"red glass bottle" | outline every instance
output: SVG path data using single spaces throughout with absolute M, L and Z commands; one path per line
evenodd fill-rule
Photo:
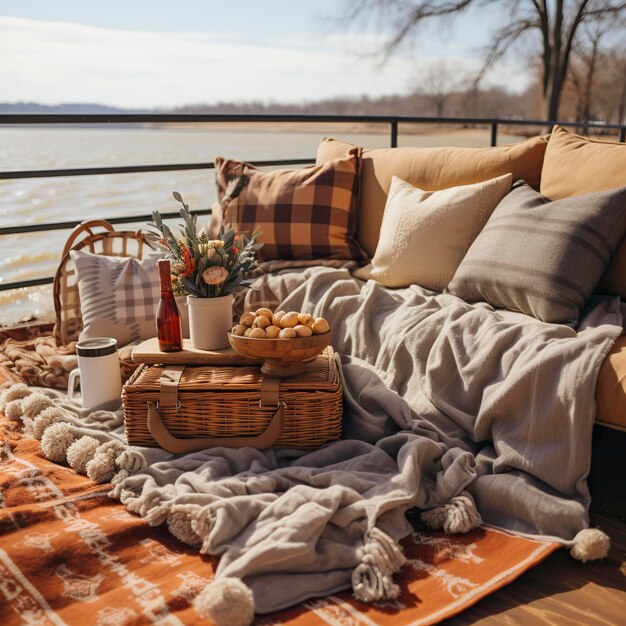
M 182 338 L 182 327 L 181 316 L 173 293 L 171 275 L 170 261 L 166 259 L 157 260 L 159 275 L 161 297 L 156 312 L 156 323 L 159 348 L 162 352 L 173 352 L 182 350 L 183 345 Z

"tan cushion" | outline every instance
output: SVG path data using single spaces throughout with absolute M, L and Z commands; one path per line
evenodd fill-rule
M 361 149 L 353 148 L 345 153 L 320 165 L 292 170 L 261 171 L 248 163 L 216 157 L 215 162 L 217 176 L 218 198 L 222 199 L 230 181 L 244 171 L 249 179 L 239 196 L 228 204 L 224 218 L 237 231 L 252 232 L 258 229 L 263 232 L 259 239 L 264 245 L 257 254 L 261 260 L 348 259 L 363 260 L 365 255 L 355 240 L 355 218 Z
M 555 126 L 547 146 L 541 177 L 541 193 L 551 199 L 558 199 L 626 186 L 626 144 L 608 141 L 592 140 L 571 133 L 559 126 Z M 620 296 L 626 300 L 626 238 L 620 245 L 600 282 L 596 291 Z
M 481 230 L 497 205 L 510 190 L 512 177 L 510 174 L 471 185 L 457 186 L 438 191 L 424 191 L 394 176 L 385 208 L 378 245 L 371 264 L 357 272 L 356 276 L 364 280 L 373 279 L 388 287 L 398 288 L 416 284 L 435 291 L 443 291 L 450 281 L 470 246 Z
M 626 336 L 622 335 L 617 340 L 601 367 L 596 389 L 597 419 L 603 422 L 626 429 Z
M 462 148 L 458 147 L 363 149 L 360 197 L 357 215 L 357 240 L 371 257 L 375 252 L 387 195 L 394 175 L 419 188 L 431 191 L 480 182 L 509 173 L 513 174 L 513 180 L 523 179 L 538 190 L 543 157 L 547 143 L 546 137 L 535 137 L 514 145 L 491 148 Z M 346 142 L 325 138 L 319 144 L 316 163 L 322 164 L 343 154 L 355 146 Z

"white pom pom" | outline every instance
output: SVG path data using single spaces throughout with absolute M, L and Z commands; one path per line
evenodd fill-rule
M 85 435 L 71 444 L 67 451 L 67 462 L 75 471 L 81 474 L 86 474 L 86 464 L 95 456 L 97 448 L 100 446 L 100 442 L 91 436 Z
M 423 512 L 420 517 L 431 529 L 438 529 L 442 528 L 444 532 L 449 534 L 460 533 L 466 533 L 482 524 L 482 519 L 477 509 L 474 500 L 468 492 L 464 491 L 457 496 L 452 498 L 448 504 Z
M 53 401 L 42 393 L 36 392 L 24 398 L 22 406 L 24 415 L 31 418 L 35 418 L 48 407 L 54 407 Z
M 23 413 L 23 399 L 14 399 L 6 404 L 4 408 L 4 413 L 6 416 L 8 418 L 15 421 L 20 421 L 22 417 Z
M 8 403 L 14 400 L 22 399 L 31 394 L 33 392 L 23 383 L 15 383 L 0 394 L 0 410 L 4 409 Z
M 122 453 L 125 447 L 121 442 L 115 441 L 109 441 L 100 446 L 95 456 L 86 465 L 86 473 L 89 478 L 98 484 L 110 482 L 117 470 L 116 461 L 117 456 Z
M 610 547 L 610 539 L 602 530 L 589 528 L 590 529 L 584 529 L 577 534 L 573 541 L 573 545 L 570 550 L 570 555 L 574 558 L 583 562 L 604 558 L 608 555 Z
M 65 416 L 62 410 L 57 407 L 49 407 L 42 411 L 33 421 L 31 431 L 31 435 L 36 439 L 41 439 L 46 429 L 53 424 L 64 421 Z
M 167 515 L 167 525 L 171 534 L 182 542 L 195 547 L 199 547 L 203 544 L 201 539 L 192 528 L 192 524 L 193 514 L 200 508 L 196 505 L 173 505 L 170 509 Z
M 96 454 L 96 456 L 87 463 L 85 468 L 86 474 L 90 479 L 99 484 L 110 482 L 116 471 L 114 460 L 106 455 Z
M 254 621 L 254 602 L 252 592 L 240 579 L 232 577 L 227 577 L 212 581 L 195 599 L 193 605 L 195 610 L 202 616 L 211 619 L 216 626 L 248 626 Z
M 71 430 L 71 425 L 64 423 L 56 423 L 47 428 L 41 439 L 41 448 L 45 457 L 51 461 L 60 463 L 66 461 L 67 450 L 75 440 L 75 437 Z

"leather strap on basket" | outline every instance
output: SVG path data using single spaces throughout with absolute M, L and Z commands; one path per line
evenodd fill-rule
M 185 367 L 184 365 L 174 365 L 165 368 L 162 372 L 159 382 L 160 384 L 160 389 L 158 406 L 163 408 L 178 407 L 178 388 L 181 377 Z
M 259 402 L 260 407 L 273 406 L 276 410 L 264 432 L 255 436 L 179 438 L 171 434 L 163 422 L 157 406 L 153 402 L 148 402 L 147 426 L 156 443 L 166 451 L 176 454 L 180 454 L 203 450 L 214 447 L 225 447 L 229 448 L 250 447 L 262 450 L 272 447 L 280 437 L 283 429 L 284 411 L 286 404 L 279 400 L 279 390 L 280 378 L 264 376 L 261 382 L 261 398 Z M 161 394 L 163 390 L 163 376 L 169 370 L 181 371 L 175 384 L 171 380 L 171 375 L 167 375 L 167 385 L 177 387 L 183 367 L 178 365 L 163 371 L 161 381 Z M 177 406 L 177 396 L 174 396 L 174 403 L 167 406 Z M 165 406 L 160 401 L 159 407 Z M 170 395 L 167 400 L 172 400 Z
M 279 390 L 281 378 L 264 375 L 261 381 L 261 389 L 259 407 L 279 407 Z

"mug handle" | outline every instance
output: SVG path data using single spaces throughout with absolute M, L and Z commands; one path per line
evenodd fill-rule
M 70 372 L 68 379 L 68 385 L 67 394 L 69 402 L 75 402 L 74 398 L 74 394 L 76 390 L 76 379 L 80 377 L 80 370 L 77 368 Z

